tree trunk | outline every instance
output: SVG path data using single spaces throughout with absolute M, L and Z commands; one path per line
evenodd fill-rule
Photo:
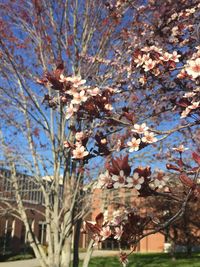
M 91 240 L 88 247 L 85 257 L 83 262 L 83 266 L 81 267 L 88 267 L 89 263 L 90 260 L 93 252 L 93 246 L 94 242 L 95 241 Z
M 71 246 L 72 242 L 71 244 L 72 239 L 71 235 L 66 239 L 65 244 L 63 247 L 62 254 L 61 266 L 64 267 L 70 267 L 71 265 Z
M 79 265 L 79 247 L 80 233 L 82 221 L 82 219 L 79 219 L 76 224 L 75 228 L 74 237 L 73 252 L 73 267 L 78 267 Z
M 191 244 L 187 244 L 187 256 L 190 257 L 191 257 L 192 253 L 192 249 Z

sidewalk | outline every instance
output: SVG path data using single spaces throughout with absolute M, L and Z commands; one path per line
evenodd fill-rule
M 39 263 L 37 259 L 31 259 L 29 260 L 14 261 L 8 262 L 0 262 L 0 267 L 33 267 L 39 267 Z M 95 250 L 93 253 L 92 257 L 105 257 L 114 256 L 119 254 L 119 251 L 115 251 L 101 250 Z M 80 258 L 81 260 L 84 259 L 86 253 L 80 253 Z

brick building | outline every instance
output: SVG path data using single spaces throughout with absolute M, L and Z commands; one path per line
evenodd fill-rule
M 91 218 L 92 221 L 95 221 L 95 217 L 101 212 L 106 212 L 107 216 L 109 217 L 113 215 L 113 213 L 117 212 L 120 207 L 127 206 L 125 207 L 133 208 L 137 206 L 142 208 L 144 213 L 145 211 L 142 205 L 142 198 L 136 197 L 135 192 L 129 189 L 111 190 L 107 190 L 95 189 L 93 193 L 92 205 Z M 164 252 L 165 236 L 160 233 L 155 233 L 157 234 L 147 236 L 140 241 L 137 247 L 138 252 Z M 104 249 L 113 249 L 118 248 L 118 243 L 114 240 L 105 240 L 101 247 Z M 127 248 L 129 247 L 124 247 Z
M 11 174 L 9 170 L 5 169 L 0 169 L 0 206 L 1 210 L 0 217 L 0 251 L 3 255 L 7 251 L 11 251 L 18 252 L 27 248 L 28 247 L 25 228 L 22 222 L 18 219 L 10 215 L 8 207 L 5 202 L 6 200 L 13 209 L 16 203 L 13 190 L 10 179 L 9 180 Z M 42 213 L 44 209 L 43 204 L 43 197 L 39 186 L 32 177 L 25 174 L 17 173 L 21 190 L 22 198 L 27 208 L 27 212 L 31 228 L 37 237 L 40 243 L 44 245 L 48 245 L 48 241 L 46 238 L 46 224 Z M 108 215 L 116 211 L 122 204 L 132 206 L 137 205 L 135 196 L 129 189 L 129 194 L 123 190 L 107 190 L 95 189 L 93 193 L 91 208 L 91 212 L 87 219 L 94 220 L 98 213 L 107 211 Z M 145 237 L 138 245 L 137 250 L 141 252 L 160 252 L 164 250 L 164 236 L 158 233 L 157 234 Z M 114 249 L 118 247 L 114 240 L 106 240 L 98 249 Z M 89 241 L 87 235 L 82 235 L 80 241 L 80 247 L 87 248 L 88 243 Z M 62 195 L 62 185 L 60 189 Z M 3 212 L 6 207 L 7 212 Z
M 28 247 L 27 240 L 27 234 L 24 225 L 21 220 L 16 217 L 18 216 L 12 216 L 9 210 L 14 211 L 16 203 L 16 201 L 12 185 L 10 178 L 11 174 L 10 170 L 5 169 L 1 168 L 0 171 L 0 253 L 4 254 L 9 251 L 20 252 Z M 29 223 L 33 232 L 35 233 L 38 239 L 41 244 L 46 244 L 46 224 L 42 215 L 44 209 L 42 204 L 43 202 L 43 198 L 42 193 L 39 186 L 32 177 L 26 174 L 17 173 L 17 178 L 19 181 L 20 192 L 23 201 L 27 209 L 26 210 L 29 219 Z

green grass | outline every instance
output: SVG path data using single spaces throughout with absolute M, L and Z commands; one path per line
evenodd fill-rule
M 187 258 L 187 256 L 183 254 L 177 254 L 176 256 L 176 260 L 172 260 L 170 256 L 168 254 L 160 253 L 138 254 L 140 253 L 132 255 L 129 258 L 129 263 L 127 267 L 200 267 L 200 254 L 195 254 L 191 256 L 193 257 Z M 113 257 L 101 258 L 96 257 L 96 258 L 91 259 L 89 266 L 90 267 L 119 267 L 121 266 L 117 257 Z

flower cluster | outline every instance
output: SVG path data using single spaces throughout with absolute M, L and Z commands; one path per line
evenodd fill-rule
M 134 174 L 131 178 L 131 176 L 126 177 L 123 170 L 121 170 L 118 175 L 114 175 L 110 174 L 107 170 L 106 172 L 99 175 L 97 185 L 96 187 L 99 188 L 112 188 L 116 189 L 123 188 L 133 188 L 137 190 L 141 189 L 141 185 L 144 181 L 144 177 L 139 177 L 139 175 L 138 173 L 134 173 Z
M 149 131 L 149 129 L 146 125 L 146 123 L 142 123 L 141 125 L 137 124 L 134 124 L 132 131 L 133 132 L 138 133 L 136 134 L 142 135 L 143 133 L 143 137 L 141 139 L 139 138 L 133 137 L 130 142 L 129 140 L 127 143 L 128 148 L 129 146 L 129 152 L 138 151 L 140 146 L 141 142 L 149 144 L 157 142 L 157 138 L 155 137 L 154 133 Z
M 94 222 L 86 221 L 84 223 L 83 232 L 91 236 L 94 241 L 94 245 L 97 245 L 108 238 L 115 239 L 119 242 L 127 242 L 127 244 L 135 244 L 136 239 L 143 233 L 151 222 L 151 218 L 147 216 L 145 217 L 138 215 L 136 210 L 132 209 L 126 209 L 117 216 L 118 217 L 112 216 L 116 218 L 111 218 L 106 221 L 103 212 L 97 215 Z M 128 263 L 127 254 L 121 250 L 119 257 L 122 264 L 124 267 Z
M 95 221 L 96 222 L 85 221 L 84 227 L 83 228 L 83 232 L 85 233 L 92 234 L 92 236 L 91 236 L 94 241 L 94 245 L 98 245 L 98 243 L 103 241 L 111 237 L 119 241 L 121 240 L 123 233 L 123 225 L 120 223 L 124 222 L 124 218 L 120 221 L 118 225 L 114 225 L 111 221 L 107 220 L 104 219 L 106 219 L 103 213 L 100 213 L 96 216 Z
M 193 116 L 191 115 L 194 114 L 200 115 L 200 90 L 198 87 L 191 92 L 185 93 L 183 97 L 178 101 L 177 102 L 177 106 L 181 107 L 182 111 L 181 114 L 181 118 L 185 118 L 189 116 Z
M 200 57 L 199 57 L 195 59 L 188 60 L 187 64 L 185 68 L 185 70 L 188 74 L 190 76 L 194 79 L 198 78 L 200 75 Z
M 82 132 L 76 132 L 75 137 L 75 144 L 71 144 L 68 140 L 64 141 L 64 147 L 68 149 L 72 149 L 72 158 L 77 159 L 82 159 L 88 155 L 90 153 L 86 150 L 85 146 L 87 142 L 88 138 L 88 133 L 85 133 L 81 131 Z
M 59 98 L 58 94 L 52 95 L 45 95 L 44 101 L 48 103 L 49 107 L 56 109 L 58 105 L 62 105 L 65 109 L 66 119 L 70 119 L 74 115 L 80 116 L 85 116 L 89 119 L 95 117 L 100 117 L 102 113 L 110 114 L 113 109 L 111 102 L 111 97 L 116 91 L 115 89 L 108 87 L 100 88 L 96 86 L 92 86 L 86 85 L 86 80 L 79 76 L 72 76 L 66 77 L 63 75 L 64 69 L 64 64 L 59 64 L 56 69 L 50 73 L 46 73 L 43 79 L 38 79 L 37 82 L 45 86 L 50 86 L 54 90 L 59 92 Z
M 132 190 L 135 196 L 143 194 L 148 194 L 150 193 L 149 189 L 150 178 L 151 172 L 149 167 L 144 168 L 140 167 L 137 168 L 133 170 L 133 174 L 131 176 L 131 169 L 128 163 L 128 158 L 127 156 L 123 158 L 118 158 L 112 159 L 111 163 L 107 163 L 106 166 L 107 170 L 99 175 L 98 180 L 96 186 L 96 188 L 118 189 L 123 188 L 128 188 Z
M 142 49 L 135 51 L 133 58 L 133 64 L 136 68 L 138 67 L 142 67 L 144 71 L 145 72 L 152 71 L 155 76 L 156 74 L 156 76 L 160 74 L 159 66 L 164 66 L 162 65 L 169 64 L 166 66 L 171 67 L 175 67 L 175 64 L 179 62 L 179 58 L 182 56 L 176 52 L 178 51 L 173 51 L 172 53 L 166 52 L 162 49 L 153 45 L 154 46 L 147 46 L 142 48 Z
M 168 181 L 169 181 L 169 177 L 165 175 L 163 171 L 161 170 L 156 170 L 155 173 L 152 178 L 153 178 L 152 183 L 150 184 L 153 188 L 157 188 L 160 189 L 166 186 Z
M 73 155 L 72 158 L 77 159 L 82 159 L 88 155 L 89 153 L 90 152 L 86 151 L 84 146 L 83 146 L 78 142 L 74 145 L 76 145 L 75 149 L 72 151 Z

